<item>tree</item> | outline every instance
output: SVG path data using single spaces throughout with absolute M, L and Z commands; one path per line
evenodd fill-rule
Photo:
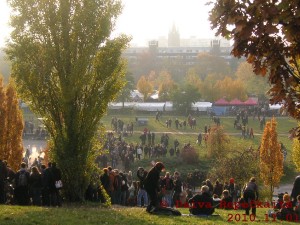
M 220 35 L 224 37 L 230 38 L 234 41 L 233 48 L 231 53 L 236 57 L 245 57 L 252 66 L 255 74 L 268 77 L 271 87 L 269 92 L 271 104 L 282 103 L 292 117 L 299 119 L 300 117 L 299 105 L 300 95 L 299 89 L 300 75 L 299 55 L 300 45 L 299 37 L 300 33 L 300 27 L 298 15 L 300 11 L 299 2 L 295 0 L 288 1 L 258 0 L 249 1 L 223 0 L 216 0 L 210 14 L 209 18 L 211 22 L 212 28 L 216 29 L 216 36 Z M 300 133 L 298 129 L 298 137 L 300 137 Z
M 21 110 L 20 110 L 15 88 L 13 81 L 11 79 L 7 87 L 4 87 L 2 81 L 3 79 L 1 75 L 0 80 L 0 99 L 1 103 L 0 108 L 0 120 L 1 124 L 0 131 L 0 158 L 6 160 L 12 169 L 16 170 L 18 169 L 22 160 L 23 154 L 23 147 L 22 138 L 24 125 L 23 124 L 23 119 Z
M 159 99 L 161 101 L 166 101 L 170 100 L 171 97 L 172 89 L 173 91 L 175 87 L 176 89 L 176 84 L 173 80 L 171 76 L 167 71 L 161 71 L 161 72 L 156 80 L 157 85 L 158 83 Z
M 217 95 L 218 95 L 218 99 L 224 97 L 229 101 L 234 99 L 237 98 L 243 101 L 247 100 L 248 97 L 245 89 L 243 83 L 239 80 L 234 80 L 230 77 L 226 76 L 223 80 L 218 80 L 214 86 L 214 89 Z
M 204 80 L 208 74 L 217 74 L 220 76 L 219 79 L 223 79 L 225 75 L 229 75 L 231 72 L 231 70 L 225 59 L 219 56 L 214 55 L 207 53 L 200 53 L 197 58 L 196 65 L 195 64 L 196 73 L 199 74 L 201 79 Z
M 205 79 L 204 79 L 202 84 L 201 91 L 202 98 L 208 101 L 214 102 L 215 101 L 219 98 L 220 94 L 215 88 L 215 85 L 218 80 L 218 77 L 220 77 L 216 74 L 208 74 Z
M 276 132 L 277 123 L 274 117 L 271 120 L 267 122 L 264 130 L 261 142 L 260 149 L 260 176 L 264 182 L 264 184 L 269 186 L 271 195 L 269 200 L 272 200 L 272 196 L 274 191 L 274 187 L 278 186 L 278 185 L 283 174 L 283 155 L 281 151 L 281 146 L 277 139 L 277 130 Z
M 2 159 L 3 160 L 8 158 L 8 153 L 5 148 L 5 142 L 6 124 L 6 114 L 7 116 L 6 109 L 7 111 L 6 102 L 6 97 L 5 90 L 3 82 L 3 77 L 4 76 L 0 75 L 0 125 L 1 123 L 0 130 L 0 159 Z
M 151 94 L 153 91 L 153 87 L 151 83 L 149 82 L 145 76 L 141 76 L 141 77 L 138 82 L 137 84 L 137 88 L 140 93 L 143 94 L 144 98 L 144 101 L 146 101 L 150 93 Z
M 125 77 L 124 79 L 125 85 L 121 91 L 119 95 L 117 100 L 122 102 L 123 107 L 124 109 L 124 102 L 130 100 L 130 94 L 131 92 L 134 88 L 134 79 L 132 75 L 132 74 L 127 72 Z
M 293 141 L 293 145 L 292 158 L 297 170 L 300 171 L 300 141 L 298 139 L 294 138 Z
M 191 85 L 195 86 L 201 93 L 202 83 L 202 81 L 194 68 L 191 68 L 187 73 L 187 75 L 185 77 L 185 81 Z
M 23 118 L 16 92 L 15 85 L 11 79 L 6 89 L 6 127 L 5 125 L 6 132 L 4 137 L 5 141 L 5 147 L 4 147 L 8 154 L 7 161 L 11 168 L 15 169 L 16 171 L 19 167 L 23 157 L 23 130 L 24 126 L 23 122 Z
M 108 103 L 113 100 L 124 85 L 123 81 L 125 64 L 121 58 L 122 51 L 126 46 L 129 40 L 124 34 L 113 39 L 109 38 L 117 17 L 121 12 L 121 1 L 106 0 L 102 1 L 94 0 L 87 1 L 83 0 L 71 1 L 62 0 L 44 1 L 9 0 L 14 16 L 10 18 L 13 29 L 6 51 L 12 64 L 12 73 L 16 81 L 18 91 L 23 99 L 36 114 L 44 118 L 44 123 L 50 135 L 50 143 L 52 160 L 56 161 L 62 172 L 66 199 L 70 201 L 82 201 L 93 170 L 95 157 L 99 150 L 97 135 L 100 120 L 106 111 Z
M 259 172 L 259 167 L 257 150 L 256 150 L 251 147 L 245 149 L 245 142 L 242 147 L 241 144 L 233 144 L 231 143 L 225 154 L 221 157 L 219 157 L 213 165 L 213 167 L 210 171 L 210 175 L 209 176 L 211 179 L 228 180 L 232 177 L 234 177 L 236 183 L 240 184 L 244 184 L 248 181 L 250 177 L 256 176 Z
M 210 132 L 208 136 L 207 144 L 208 152 L 208 157 L 212 157 L 216 159 L 224 156 L 224 155 L 228 149 L 229 145 L 228 147 L 229 140 L 228 136 L 225 132 L 222 126 L 220 126 L 214 125 L 216 126 L 212 126 Z
M 189 84 L 185 84 L 180 87 L 173 90 L 171 95 L 171 99 L 173 103 L 173 107 L 180 112 L 183 113 L 187 114 L 190 110 L 191 108 L 191 104 L 194 103 L 200 99 L 201 95 L 199 91 L 193 86 Z
M 270 87 L 269 83 L 268 85 L 267 77 L 254 76 L 256 75 L 253 71 L 251 64 L 250 64 L 246 62 L 242 62 L 238 67 L 236 72 L 235 75 L 237 79 L 237 80 L 241 81 L 244 85 L 248 94 L 253 94 L 257 96 L 266 96 L 267 92 Z

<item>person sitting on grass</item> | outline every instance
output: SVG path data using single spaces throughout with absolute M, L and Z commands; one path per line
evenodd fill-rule
M 291 199 L 290 201 L 290 196 L 288 194 L 284 194 L 283 198 L 283 202 L 282 206 L 280 210 L 277 214 L 277 219 L 281 220 L 292 221 L 296 221 L 297 217 L 297 216 L 294 210 L 293 209 L 293 205 Z
M 232 198 L 229 194 L 229 191 L 228 190 L 224 190 L 222 193 L 221 203 L 220 204 L 220 208 L 225 209 L 233 209 L 233 202 Z
M 295 207 L 295 211 L 299 219 L 300 217 L 300 195 L 298 195 L 297 198 L 296 206 Z
M 194 215 L 204 215 L 209 216 L 207 215 L 212 215 L 214 211 L 213 203 L 213 199 L 210 194 L 209 191 L 209 187 L 205 185 L 201 187 L 201 193 L 199 194 L 194 195 L 193 197 L 188 200 L 190 206 L 189 209 L 190 213 Z

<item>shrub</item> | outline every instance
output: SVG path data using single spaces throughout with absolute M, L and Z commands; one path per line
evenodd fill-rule
M 184 147 L 181 152 L 181 157 L 185 163 L 193 164 L 194 163 L 198 163 L 199 161 L 199 155 L 196 151 L 194 147 L 193 147 L 189 144 L 185 146 Z

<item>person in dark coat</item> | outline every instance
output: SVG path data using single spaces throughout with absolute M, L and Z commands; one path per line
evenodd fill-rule
M 31 169 L 32 172 L 31 173 L 29 179 L 30 190 L 30 194 L 32 199 L 32 204 L 36 206 L 40 206 L 41 204 L 41 195 L 42 181 L 42 177 L 37 167 L 35 166 L 34 165 Z
M 300 195 L 300 175 L 298 175 L 295 179 L 294 181 L 292 190 L 291 195 L 293 204 L 295 207 L 295 205 L 297 201 L 297 196 Z
M 107 168 L 103 168 L 103 173 L 100 177 L 101 185 L 102 183 L 103 187 L 108 194 L 109 190 L 109 179 L 108 170 Z
M 5 193 L 4 188 L 5 184 L 5 180 L 8 176 L 8 172 L 6 164 L 0 159 L 0 204 L 4 204 L 6 200 L 5 199 Z
M 54 185 L 54 190 L 52 192 L 51 196 L 51 200 L 52 206 L 60 206 L 62 205 L 62 201 L 61 197 L 60 192 L 61 187 L 57 187 L 56 188 L 55 183 L 62 180 L 61 170 L 56 166 L 56 162 L 53 162 L 51 166 L 51 170 L 53 175 Z
M 29 179 L 30 175 L 28 171 L 26 169 L 26 163 L 22 162 L 21 165 L 21 169 L 16 173 L 15 182 L 15 199 L 17 204 L 22 205 L 29 205 L 30 200 L 29 195 Z
M 215 194 L 220 198 L 222 195 L 223 189 L 223 185 L 218 181 L 220 180 L 216 180 L 215 185 L 213 189 L 213 194 Z
M 49 161 L 47 169 L 45 165 L 42 165 L 42 205 L 45 206 L 50 206 L 51 204 L 51 198 L 50 198 L 52 193 L 55 192 L 55 183 L 53 175 L 51 168 L 52 163 L 50 162 Z
M 150 199 L 150 203 L 147 208 L 146 211 L 150 213 L 154 212 L 158 207 L 159 209 L 159 202 L 158 193 L 160 190 L 160 185 L 159 180 L 160 182 L 160 175 L 161 171 L 165 169 L 165 167 L 162 162 L 157 162 L 151 169 L 148 173 L 144 181 L 144 185 L 145 189 L 148 194 Z
M 190 207 L 189 209 L 191 214 L 196 215 L 209 215 L 213 214 L 214 210 L 213 203 L 213 199 L 210 194 L 209 187 L 206 185 L 205 185 L 201 187 L 201 194 L 197 194 L 188 200 Z
M 258 187 L 256 183 L 255 184 L 255 179 L 256 178 L 252 177 L 249 182 L 243 189 L 243 194 L 246 204 L 247 202 L 247 207 L 245 207 L 246 213 L 246 215 L 249 215 L 250 207 L 252 208 L 252 214 L 256 215 L 256 205 L 252 203 L 257 200 L 258 200 Z

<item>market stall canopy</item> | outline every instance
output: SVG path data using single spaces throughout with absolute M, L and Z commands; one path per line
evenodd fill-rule
M 248 100 L 246 100 L 243 104 L 246 106 L 252 106 L 257 105 L 257 101 L 252 98 L 248 98 Z
M 213 104 L 216 106 L 228 106 L 229 104 L 230 103 L 223 98 L 222 98 L 218 100 Z
M 245 104 L 238 99 L 236 98 L 229 102 L 229 105 L 234 106 L 241 106 Z

